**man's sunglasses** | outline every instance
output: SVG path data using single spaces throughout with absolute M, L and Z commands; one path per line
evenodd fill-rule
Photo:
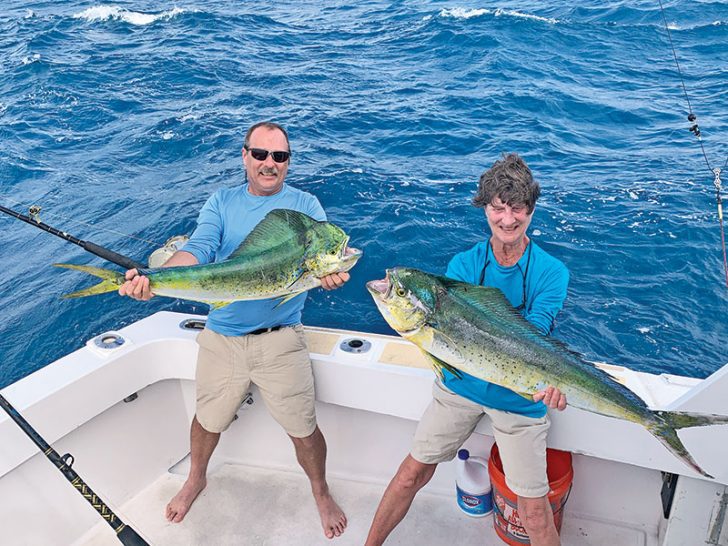
M 269 154 L 271 155 L 274 162 L 279 163 L 283 163 L 289 160 L 291 153 L 288 151 L 270 151 L 265 149 L 255 148 L 250 148 L 246 146 L 244 148 L 249 151 L 253 158 L 258 161 L 265 161 Z

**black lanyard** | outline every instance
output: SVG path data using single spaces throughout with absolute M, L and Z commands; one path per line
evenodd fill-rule
M 528 245 L 527 261 L 525 271 L 521 269 L 521 268 L 517 261 L 516 265 L 522 274 L 523 281 L 522 284 L 522 303 L 516 307 L 516 310 L 521 311 L 526 309 L 526 296 L 527 292 L 526 287 L 527 276 L 530 263 L 532 245 L 530 241 Z M 486 269 L 490 262 L 489 256 L 490 256 L 491 243 L 488 240 L 484 265 L 480 277 L 479 285 L 484 285 Z

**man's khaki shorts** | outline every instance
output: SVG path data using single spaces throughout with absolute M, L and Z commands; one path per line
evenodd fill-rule
M 433 400 L 424 413 L 416 431 L 411 452 L 412 457 L 421 463 L 434 464 L 452 460 L 461 446 L 472 433 L 483 415 L 487 414 L 491 419 L 494 436 L 499 449 L 508 487 L 518 495 L 529 498 L 543 497 L 549 493 L 549 487 L 546 469 L 546 439 L 550 421 L 547 415 L 542 418 L 533 418 L 481 406 L 444 388 L 436 381 L 433 387 Z
M 197 401 L 196 414 L 197 420 L 204 429 L 211 432 L 222 432 L 228 428 L 248 391 L 251 382 L 257 385 L 270 414 L 290 436 L 302 438 L 311 435 L 316 429 L 314 383 L 312 369 L 302 325 L 295 325 L 259 335 L 225 336 L 205 328 L 197 337 L 199 348 L 196 373 Z

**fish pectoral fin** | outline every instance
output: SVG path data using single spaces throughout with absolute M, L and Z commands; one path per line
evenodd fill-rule
M 299 295 L 305 292 L 306 291 L 299 291 L 287 295 L 281 298 L 277 305 L 275 307 L 276 309 L 287 302 Z
M 207 304 L 210 305 L 211 309 L 214 310 L 220 309 L 234 302 L 232 301 L 206 301 Z
M 293 289 L 293 288 L 303 277 L 306 272 L 305 268 L 301 265 L 294 275 L 294 279 L 287 287 L 287 289 Z M 298 295 L 302 291 L 298 291 L 294 294 Z
M 422 351 L 425 356 L 429 359 L 431 364 L 441 380 L 444 380 L 444 376 L 442 370 L 446 369 L 455 376 L 459 379 L 462 379 L 462 373 L 456 368 L 447 363 L 431 354 L 425 351 Z
M 433 326 L 434 333 L 433 340 L 433 346 L 436 346 L 451 356 L 451 358 L 461 363 L 465 361 L 465 360 L 456 342 L 450 337 L 438 329 L 437 326 Z

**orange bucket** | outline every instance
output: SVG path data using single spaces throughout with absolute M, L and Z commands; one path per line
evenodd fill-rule
M 520 546 L 531 543 L 522 524 L 517 511 L 517 495 L 507 487 L 497 444 L 493 444 L 488 464 L 489 474 L 491 480 L 494 511 L 494 527 L 498 535 L 503 541 L 512 546 Z M 547 473 L 550 489 L 548 496 L 554 515 L 556 529 L 560 532 L 563 515 L 563 510 L 571 490 L 573 478 L 572 458 L 571 453 L 547 448 Z

